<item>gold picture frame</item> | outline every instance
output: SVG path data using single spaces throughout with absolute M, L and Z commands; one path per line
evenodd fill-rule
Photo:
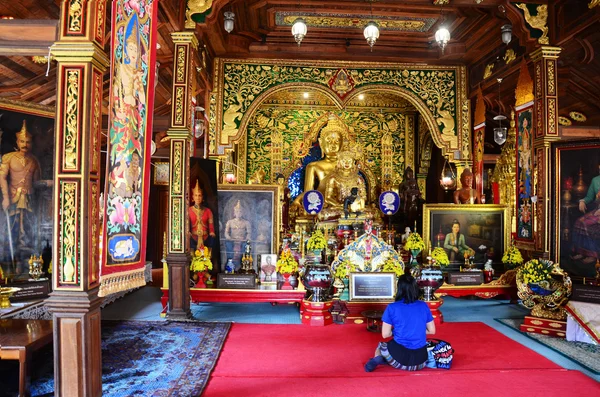
M 153 185 L 169 185 L 169 162 L 164 162 L 153 162 L 154 167 L 153 172 Z
M 397 280 L 396 274 L 392 272 L 353 272 L 349 274 L 349 301 L 393 302 L 396 296 Z
M 250 240 L 254 268 L 258 269 L 259 254 L 273 254 L 278 252 L 280 240 L 282 188 L 278 185 L 252 185 L 220 184 L 218 188 L 219 237 L 221 256 L 220 261 L 223 272 L 228 259 L 232 259 L 236 269 L 240 268 L 246 239 Z M 232 236 L 232 230 L 228 226 L 228 222 L 235 218 L 234 209 L 238 204 L 241 212 L 241 221 L 237 223 L 239 236 Z M 249 225 L 250 231 L 240 230 Z M 240 224 L 245 225 L 240 228 Z
M 457 220 L 460 225 L 460 233 L 464 235 L 466 245 L 475 251 L 476 263 L 490 259 L 495 267 L 502 269 L 501 258 L 511 239 L 510 209 L 507 205 L 477 204 L 466 204 L 462 205 L 446 204 L 424 204 L 423 209 L 423 238 L 427 247 L 432 249 L 438 246 L 444 247 L 445 236 L 451 233 L 453 220 Z M 456 262 L 464 262 L 464 258 L 457 258 Z M 487 248 L 479 248 L 483 246 Z

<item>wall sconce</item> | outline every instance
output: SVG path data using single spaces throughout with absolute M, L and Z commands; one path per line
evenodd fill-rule
M 445 161 L 440 177 L 440 185 L 445 191 L 452 190 L 456 188 L 456 175 L 454 171 L 448 161 L 448 157 L 446 155 Z
M 303 18 L 297 18 L 294 22 L 292 28 L 292 33 L 299 47 L 301 43 L 307 32 L 307 26 Z
M 234 13 L 230 11 L 226 11 L 223 15 L 224 15 L 224 29 L 229 33 L 233 32 L 234 27 L 234 23 L 235 15 Z

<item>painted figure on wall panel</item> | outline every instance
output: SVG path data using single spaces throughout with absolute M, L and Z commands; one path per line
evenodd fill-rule
M 586 277 L 593 277 L 597 274 L 595 268 L 600 258 L 600 143 L 594 147 L 590 145 L 567 148 L 559 151 L 558 162 L 560 169 L 560 179 L 555 182 L 561 185 L 555 190 L 559 196 L 555 198 L 559 219 L 557 219 L 559 226 L 557 231 L 560 260 L 561 267 L 572 275 Z
M 54 119 L 14 111 L 4 110 L 0 107 L 0 183 L 1 201 L 0 224 L 0 263 L 6 273 L 26 277 L 28 268 L 27 261 L 32 254 L 43 255 L 46 268 L 51 258 L 52 224 L 52 196 Z
M 532 116 L 532 110 L 531 109 L 518 113 L 517 151 L 517 170 L 516 174 L 518 186 L 517 217 L 517 239 L 532 240 L 533 236 L 531 197 L 533 194 L 533 184 L 532 177 L 533 173 L 532 140 L 531 134 Z

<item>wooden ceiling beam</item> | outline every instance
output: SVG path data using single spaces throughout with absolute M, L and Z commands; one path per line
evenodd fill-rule
M 0 55 L 22 55 L 26 56 L 41 55 L 47 55 L 49 47 L 57 40 L 58 34 L 58 20 L 28 20 L 15 19 L 11 20 L 0 20 Z

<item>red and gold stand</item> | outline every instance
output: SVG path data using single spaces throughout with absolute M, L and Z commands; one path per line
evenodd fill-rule
M 319 302 L 315 302 L 303 300 L 301 304 L 301 315 L 302 323 L 306 325 L 315 326 L 323 326 L 328 325 L 333 323 L 333 318 L 329 310 L 333 306 L 333 301 Z
M 520 325 L 520 330 L 523 332 L 527 332 L 540 334 L 562 338 L 565 338 L 566 334 L 566 321 L 529 316 L 525 316 L 523 324 Z
M 444 322 L 442 313 L 439 309 L 442 305 L 444 300 L 440 298 L 440 299 L 433 301 L 425 301 L 425 302 L 428 306 L 429 307 L 433 317 L 435 325 L 439 325 L 443 323 Z

